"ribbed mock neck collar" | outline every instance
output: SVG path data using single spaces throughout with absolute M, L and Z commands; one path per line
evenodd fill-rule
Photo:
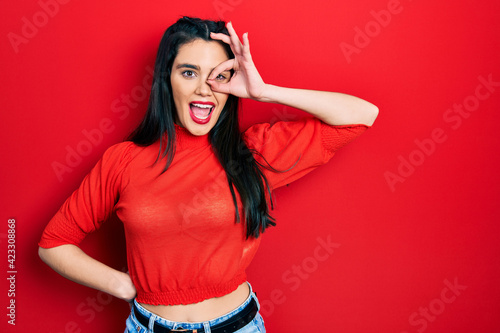
M 176 144 L 178 148 L 183 149 L 192 149 L 209 146 L 210 144 L 208 134 L 200 136 L 196 136 L 191 134 L 188 130 L 174 123 L 176 134 Z

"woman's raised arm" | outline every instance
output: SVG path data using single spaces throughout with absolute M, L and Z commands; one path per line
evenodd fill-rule
M 362 124 L 371 126 L 378 115 L 378 109 L 375 105 L 357 97 L 341 93 L 300 89 L 281 87 L 264 83 L 252 60 L 249 44 L 248 33 L 243 34 L 243 44 L 239 39 L 230 21 L 227 25 L 230 36 L 212 33 L 211 37 L 224 42 L 230 45 L 235 57 L 222 63 L 216 67 L 208 78 L 208 82 L 215 91 L 232 94 L 242 98 L 251 98 L 258 101 L 277 103 L 300 109 L 307 112 L 328 124 L 333 125 Z M 219 83 L 215 79 L 219 73 L 231 69 L 235 70 L 233 76 L 228 83 Z

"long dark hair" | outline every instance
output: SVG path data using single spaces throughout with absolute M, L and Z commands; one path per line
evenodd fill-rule
M 179 49 L 183 45 L 196 39 L 217 42 L 223 46 L 228 58 L 235 58 L 228 44 L 210 38 L 210 32 L 229 34 L 223 21 L 216 21 L 204 20 L 197 18 L 183 17 L 166 30 L 160 43 L 155 64 L 153 82 L 148 106 L 146 114 L 139 126 L 132 132 L 128 139 L 140 146 L 148 146 L 160 140 L 160 149 L 155 163 L 161 159 L 166 158 L 165 172 L 172 162 L 175 152 L 175 122 L 176 112 L 172 94 L 170 78 L 172 66 Z M 214 152 L 225 171 L 235 207 L 236 213 L 236 221 L 240 223 L 240 216 L 235 191 L 235 187 L 239 194 L 244 208 L 246 224 L 246 237 L 254 236 L 256 238 L 270 225 L 275 226 L 274 220 L 269 214 L 269 205 L 272 210 L 272 200 L 269 186 L 261 168 L 266 167 L 255 160 L 253 154 L 258 152 L 250 150 L 246 145 L 239 130 L 238 117 L 239 98 L 230 94 L 217 122 L 209 133 L 209 140 Z M 166 144 L 161 139 L 166 132 L 167 137 Z

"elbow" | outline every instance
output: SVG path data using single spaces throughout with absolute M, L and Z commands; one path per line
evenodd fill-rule
M 376 106 L 370 103 L 370 105 L 365 112 L 366 114 L 366 118 L 364 122 L 363 123 L 368 126 L 372 126 L 376 119 L 377 119 L 379 112 L 379 108 Z
M 41 247 L 39 247 L 38 250 L 38 254 L 40 258 L 43 262 L 47 263 L 47 250 L 49 250 Z
M 38 254 L 41 260 L 46 264 L 50 266 L 51 266 L 51 263 L 55 255 L 57 255 L 57 250 L 54 248 L 44 248 L 39 246 L 38 250 Z

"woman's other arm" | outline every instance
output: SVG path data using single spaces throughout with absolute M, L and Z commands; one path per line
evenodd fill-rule
M 75 282 L 107 293 L 111 295 L 129 302 L 136 296 L 136 290 L 128 273 L 121 272 L 110 267 L 92 258 L 86 254 L 77 246 L 71 244 L 68 244 L 46 249 L 39 246 L 39 256 L 44 262 L 61 275 Z

